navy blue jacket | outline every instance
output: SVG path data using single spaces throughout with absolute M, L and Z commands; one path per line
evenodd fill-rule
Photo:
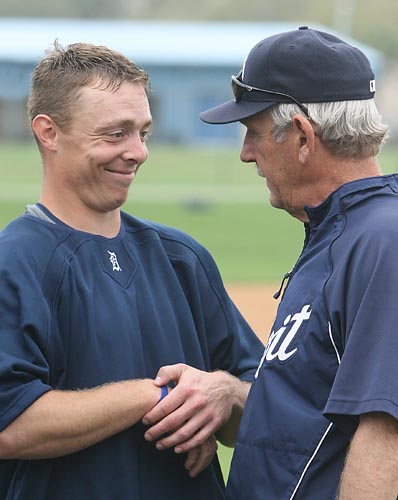
M 398 184 L 396 175 L 361 180 L 346 184 L 335 192 L 319 207 L 307 209 L 309 220 L 304 248 L 296 264 L 280 304 L 275 322 L 244 412 L 227 487 L 227 499 L 274 500 L 335 500 L 348 445 L 362 414 L 370 412 L 384 412 L 398 418 Z

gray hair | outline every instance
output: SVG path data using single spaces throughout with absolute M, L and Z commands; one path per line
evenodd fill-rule
M 377 155 L 388 131 L 388 127 L 384 125 L 373 99 L 365 100 L 317 103 L 307 103 L 310 119 L 316 126 L 317 135 L 326 149 L 333 155 L 346 158 L 367 158 Z M 281 142 L 285 141 L 287 129 L 292 125 L 293 115 L 304 113 L 296 104 L 283 104 L 272 106 L 270 113 L 274 126 L 273 133 L 276 141 Z

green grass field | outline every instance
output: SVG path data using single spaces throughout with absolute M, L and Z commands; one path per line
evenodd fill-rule
M 282 211 L 273 209 L 268 202 L 268 193 L 264 180 L 257 176 L 255 167 L 240 163 L 238 149 L 211 149 L 170 146 L 158 146 L 149 144 L 150 153 L 148 161 L 143 165 L 132 187 L 129 200 L 124 209 L 134 215 L 177 227 L 190 233 L 210 250 L 217 262 L 226 282 L 263 282 L 278 281 L 293 265 L 302 247 L 303 235 L 302 224 Z M 2 181 L 0 187 L 0 227 L 22 212 L 26 203 L 36 202 L 40 191 L 41 166 L 36 146 L 33 142 L 17 144 L 0 144 L 0 173 Z M 383 153 L 381 160 L 385 174 L 393 171 L 397 156 L 398 147 L 389 146 Z
M 169 146 L 157 146 L 149 144 L 150 153 L 148 161 L 144 164 L 134 182 L 125 210 L 134 215 L 177 227 L 188 232 L 205 245 L 215 257 L 225 281 L 230 282 L 276 282 L 292 267 L 302 247 L 303 235 L 302 224 L 281 211 L 270 208 L 268 201 L 268 193 L 264 180 L 258 177 L 254 166 L 243 165 L 240 161 L 238 149 L 206 149 Z M 2 181 L 0 187 L 0 227 L 24 211 L 25 204 L 37 201 L 40 192 L 41 166 L 35 143 L 22 144 L 0 144 L 0 173 Z M 390 146 L 384 150 L 380 160 L 384 174 L 396 170 L 398 148 Z M 219 453 L 224 475 L 228 473 L 232 450 L 220 446 Z

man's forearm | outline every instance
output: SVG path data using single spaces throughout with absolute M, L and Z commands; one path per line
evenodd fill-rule
M 398 422 L 387 414 L 377 413 L 371 413 L 362 416 L 358 428 L 353 437 L 347 457 L 340 487 L 339 500 L 396 500 L 398 496 Z
M 160 389 L 149 379 L 119 382 L 105 385 L 97 388 L 78 391 L 49 391 L 38 399 L 5 429 L 0 434 L 0 459 L 31 459 L 50 458 L 64 455 L 81 450 L 124 430 L 140 420 L 145 413 L 155 406 L 159 399 Z
M 230 447 L 235 446 L 242 413 L 247 400 L 251 385 L 249 382 L 243 382 L 236 378 L 231 376 L 231 397 L 234 401 L 230 418 L 216 433 L 217 439 L 223 444 Z

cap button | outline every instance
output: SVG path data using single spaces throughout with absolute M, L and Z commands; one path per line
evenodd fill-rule
M 308 30 L 309 29 L 308 26 L 301 26 L 297 29 L 302 30 Z

